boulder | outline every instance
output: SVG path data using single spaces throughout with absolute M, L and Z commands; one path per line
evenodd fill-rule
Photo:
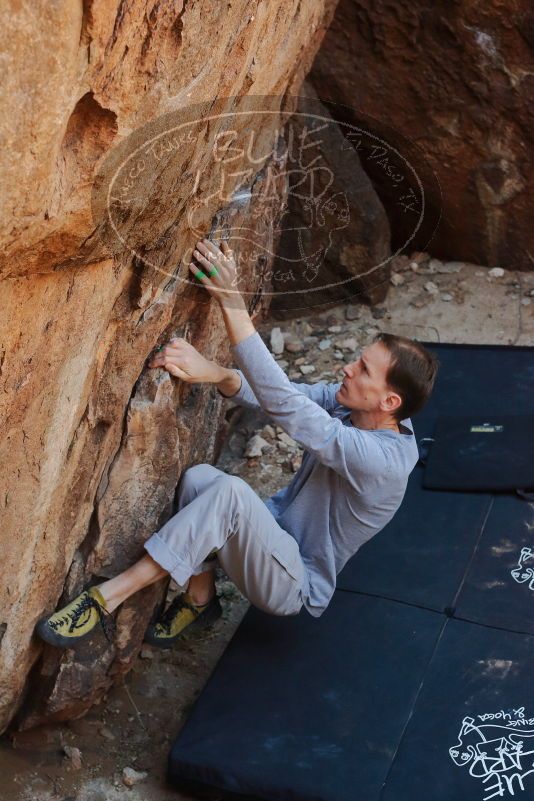
M 332 17 L 335 0 L 263 4 L 238 0 L 232 3 L 84 2 L 37 2 L 10 8 L 4 15 L 4 93 L 9 113 L 3 115 L 2 173 L 5 177 L 0 238 L 2 245 L 2 312 L 0 316 L 1 440 L 0 689 L 0 732 L 16 716 L 13 725 L 24 729 L 48 721 L 78 717 L 133 665 L 150 617 L 165 588 L 162 582 L 134 595 L 119 609 L 115 639 L 109 644 L 99 631 L 78 651 L 47 648 L 32 634 L 37 620 L 74 597 L 83 588 L 118 573 L 143 554 L 143 542 L 173 514 L 175 491 L 184 468 L 217 457 L 224 406 L 213 386 L 186 384 L 146 365 L 155 346 L 179 335 L 211 359 L 228 363 L 228 342 L 219 308 L 204 289 L 188 280 L 191 249 L 202 236 L 227 237 L 243 269 L 241 289 L 254 320 L 260 318 L 268 304 L 266 277 L 257 269 L 260 254 L 268 266 L 279 237 L 271 222 L 281 213 L 287 189 L 283 142 L 286 113 Z
M 272 268 L 273 295 L 270 310 L 276 319 L 289 319 L 312 307 L 320 309 L 351 300 L 375 304 L 385 299 L 388 289 L 390 251 L 390 230 L 387 216 L 350 140 L 353 127 L 344 123 L 336 105 L 325 104 L 308 81 L 303 82 L 295 116 L 286 132 L 286 140 L 292 144 L 288 154 L 289 185 L 286 206 L 280 222 L 280 246 Z
M 321 98 L 344 104 L 346 119 L 365 130 L 366 136 L 354 141 L 365 169 L 388 215 L 392 232 L 392 249 L 396 250 L 414 232 L 410 245 L 446 260 L 454 259 L 518 270 L 532 270 L 531 215 L 530 193 L 534 168 L 532 157 L 532 107 L 534 100 L 534 10 L 528 0 L 507 4 L 494 0 L 484 3 L 428 3 L 421 0 L 379 3 L 368 0 L 341 0 L 308 78 Z M 412 166 L 412 179 L 407 185 L 425 204 L 422 223 L 415 231 L 412 218 L 418 209 L 398 191 L 393 173 L 399 165 L 399 156 Z

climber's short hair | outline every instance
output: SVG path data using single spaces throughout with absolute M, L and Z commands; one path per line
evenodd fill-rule
M 401 336 L 383 332 L 379 332 L 374 338 L 373 342 L 382 342 L 390 353 L 390 363 L 386 376 L 386 384 L 401 396 L 402 402 L 393 415 L 397 422 L 411 417 L 423 408 L 430 396 L 432 391 L 440 363 L 436 356 L 417 341 Z

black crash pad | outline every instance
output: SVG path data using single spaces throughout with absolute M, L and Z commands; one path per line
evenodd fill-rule
M 423 487 L 427 489 L 441 489 L 451 491 L 514 492 L 518 489 L 524 492 L 534 491 L 534 413 L 527 415 L 498 415 L 488 416 L 486 412 L 482 415 L 459 415 L 438 417 L 433 434 L 433 441 L 425 462 Z
M 337 591 L 325 613 L 317 620 L 308 615 L 278 618 L 250 607 L 193 710 L 169 757 L 169 776 L 178 789 L 190 790 L 190 782 L 200 782 L 247 796 L 281 800 L 302 799 L 317 801 L 371 801 L 377 799 L 416 697 L 426 667 L 442 626 L 442 615 L 386 600 Z
M 421 486 L 424 467 L 419 465 L 412 472 L 402 504 L 388 525 L 364 545 L 339 574 L 337 581 L 337 589 L 369 593 L 441 611 L 453 606 L 492 501 L 492 495 L 427 490 Z
M 534 369 L 534 348 L 526 346 L 518 347 L 491 345 L 475 345 L 440 343 L 422 343 L 436 354 L 440 362 L 438 375 L 431 399 L 422 411 L 412 419 L 418 437 L 432 436 L 437 417 L 447 415 L 494 415 L 501 414 L 525 415 L 533 413 Z
M 509 630 L 534 634 L 534 503 L 529 503 L 516 496 L 496 495 L 492 500 L 492 505 L 479 542 L 456 605 L 455 616 L 480 623 Z
M 413 801 L 421 799 L 436 801 L 488 801 L 493 798 L 510 798 L 518 796 L 524 801 L 534 798 L 534 699 L 532 691 L 534 637 L 450 619 L 429 666 L 411 719 L 387 779 L 382 801 Z
M 534 798 L 534 707 L 530 702 L 534 668 L 534 505 L 516 496 L 423 489 L 421 464 L 412 472 L 403 504 L 387 527 L 362 547 L 340 574 L 332 602 L 320 618 L 314 619 L 303 610 L 297 617 L 276 618 L 250 608 L 193 708 L 169 755 L 169 780 L 182 791 L 213 798 L 280 801 L 487 801 L 494 798 Z M 423 343 L 438 355 L 441 366 L 433 396 L 423 411 L 412 419 L 417 440 L 431 435 L 440 415 L 532 413 L 534 392 L 534 348 Z

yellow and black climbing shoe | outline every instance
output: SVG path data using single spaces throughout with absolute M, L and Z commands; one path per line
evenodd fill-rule
M 215 595 L 209 602 L 202 606 L 195 605 L 187 592 L 177 596 L 164 613 L 152 624 L 148 627 L 144 638 L 145 642 L 160 648 L 171 648 L 186 629 L 188 633 L 193 630 L 199 629 L 209 625 L 219 618 L 222 613 L 219 597 Z
M 113 616 L 107 611 L 105 601 L 97 587 L 92 587 L 79 595 L 70 603 L 50 616 L 44 617 L 37 622 L 36 631 L 43 640 L 57 647 L 74 647 L 91 633 L 99 622 L 108 641 L 110 641 L 115 626 Z

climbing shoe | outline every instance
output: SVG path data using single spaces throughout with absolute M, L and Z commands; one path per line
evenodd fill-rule
M 70 603 L 58 611 L 49 616 L 41 618 L 38 622 L 36 628 L 37 634 L 48 643 L 58 647 L 74 647 L 94 630 L 95 626 L 100 623 L 107 640 L 110 641 L 115 626 L 112 614 L 107 611 L 104 599 L 97 587 L 92 587 L 79 595 Z
M 152 624 L 148 627 L 144 638 L 145 642 L 160 648 L 171 648 L 186 629 L 188 633 L 193 630 L 203 628 L 214 622 L 222 615 L 222 609 L 217 594 L 204 606 L 195 605 L 188 593 L 182 593 L 173 600 L 165 612 Z

